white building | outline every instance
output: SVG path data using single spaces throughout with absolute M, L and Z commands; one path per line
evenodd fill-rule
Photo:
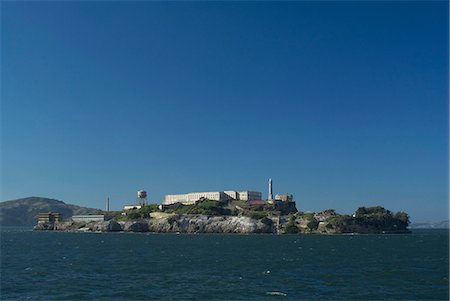
M 259 200 L 263 197 L 261 192 L 247 191 L 240 192 L 232 191 L 224 191 L 222 192 L 196 192 L 181 194 L 166 195 L 165 200 L 161 203 L 164 205 L 168 205 L 172 204 L 179 203 L 186 205 L 194 204 L 195 203 L 202 198 L 206 198 L 211 200 L 224 201 L 231 200 L 231 199 L 248 201 L 249 200 Z
M 76 215 L 72 216 L 72 221 L 77 222 L 87 222 L 100 221 L 104 221 L 105 219 L 105 215 L 95 215 L 91 214 L 93 215 Z
M 293 196 L 294 195 L 290 194 L 285 193 L 287 194 L 278 195 L 278 193 L 275 197 L 275 200 L 287 202 L 292 202 L 293 200 Z
M 123 207 L 123 211 L 131 210 L 136 209 L 140 209 L 143 207 L 140 205 L 126 205 Z

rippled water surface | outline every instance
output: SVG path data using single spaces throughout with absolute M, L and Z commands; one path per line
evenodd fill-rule
M 444 230 L 418 230 L 408 235 L 238 235 L 196 235 L 112 233 L 77 233 L 37 232 L 15 229 L 3 229 L 1 233 L 1 300 L 145 300 L 164 299 L 199 300 L 324 300 L 348 299 L 367 300 L 431 300 L 448 300 L 449 280 L 449 241 L 448 232 Z

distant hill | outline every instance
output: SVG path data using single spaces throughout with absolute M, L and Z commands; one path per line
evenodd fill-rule
M 97 213 L 102 210 L 90 208 L 82 207 L 65 203 L 61 201 L 53 199 L 38 197 L 30 197 L 26 198 L 0 202 L 0 226 L 31 226 L 36 225 L 38 213 L 54 211 L 62 213 L 63 219 L 67 219 L 74 215 L 85 214 L 92 214 Z
M 444 220 L 446 221 L 434 222 L 419 222 L 411 223 L 410 228 L 415 229 L 448 229 L 449 227 L 450 221 L 448 220 Z

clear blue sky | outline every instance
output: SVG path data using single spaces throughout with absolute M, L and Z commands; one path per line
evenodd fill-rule
M 113 210 L 134 201 L 136 190 L 143 188 L 149 192 L 151 202 L 160 202 L 165 194 L 195 191 L 254 190 L 267 194 L 267 179 L 274 178 L 274 193 L 293 193 L 300 211 L 317 211 L 334 208 L 341 213 L 351 213 L 361 206 L 381 205 L 393 211 L 404 210 L 410 214 L 413 221 L 448 219 L 448 3 L 443 1 L 264 2 L 178 2 L 74 1 L 18 2 L 2 1 L 1 6 L 2 96 L 2 200 L 33 196 L 52 197 L 83 206 L 103 208 L 108 195 L 111 199 Z

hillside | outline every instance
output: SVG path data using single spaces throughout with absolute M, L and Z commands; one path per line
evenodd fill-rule
M 101 210 L 90 208 L 82 207 L 65 203 L 61 201 L 53 199 L 38 197 L 29 197 L 20 199 L 0 202 L 0 226 L 34 226 L 37 222 L 37 213 L 53 211 L 62 213 L 64 219 L 70 218 L 73 215 L 95 213 L 99 212 Z
M 449 227 L 450 223 L 449 219 L 444 221 L 429 222 L 417 222 L 411 223 L 411 226 L 409 226 L 413 229 L 448 229 L 450 226 Z

